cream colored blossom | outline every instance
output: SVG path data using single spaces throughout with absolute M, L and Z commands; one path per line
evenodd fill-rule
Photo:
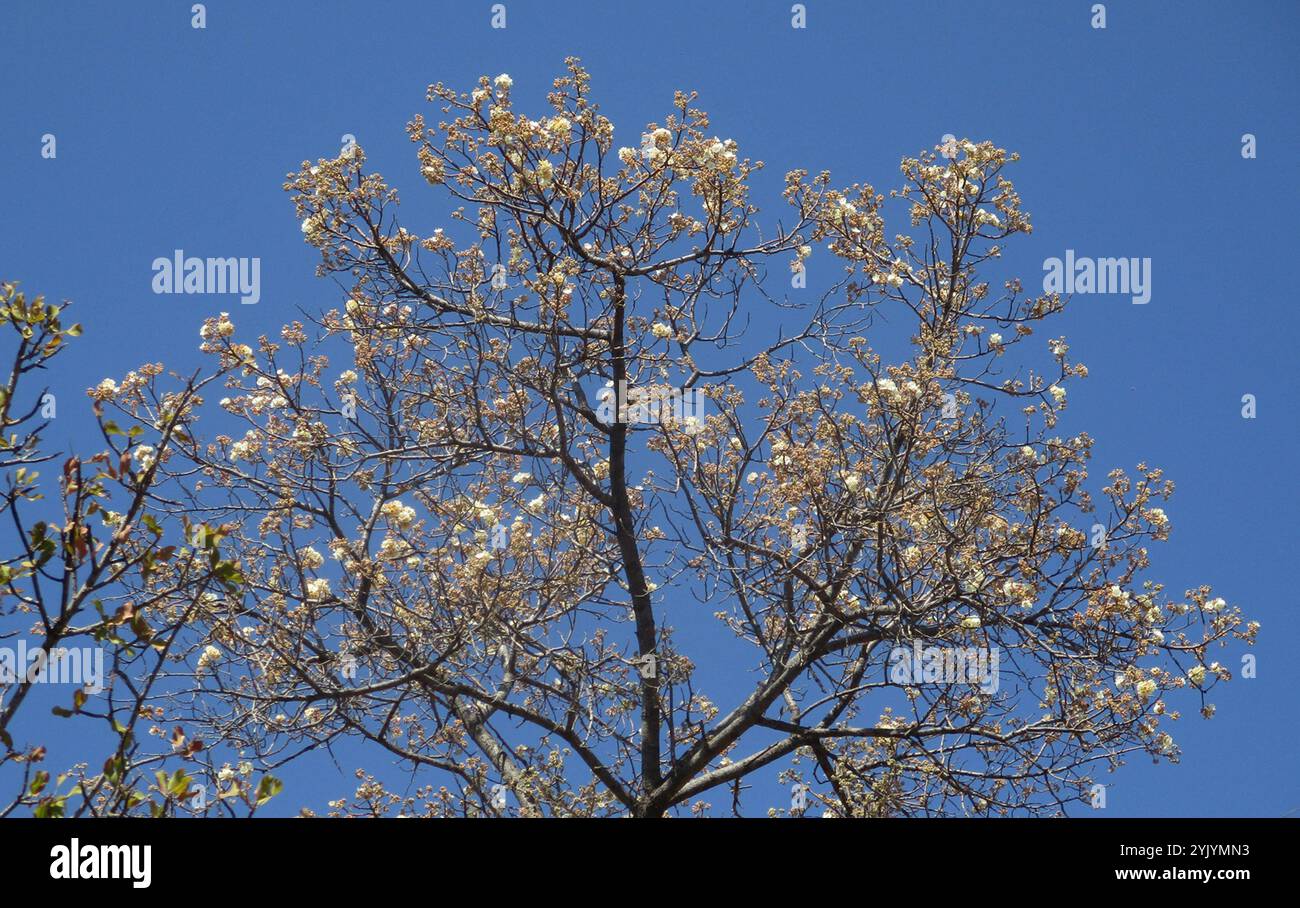
M 213 645 L 208 645 L 202 652 L 197 663 L 197 670 L 201 673 L 205 671 L 213 664 L 222 658 L 223 653 L 219 648 Z
M 381 515 L 391 523 L 400 528 L 409 527 L 415 520 L 417 515 L 414 509 L 405 505 L 399 500 L 394 499 L 386 502 L 382 505 L 380 511 Z
M 317 569 L 324 565 L 325 560 L 323 555 L 317 550 L 311 546 L 307 546 L 298 550 L 298 557 L 301 565 L 308 569 Z

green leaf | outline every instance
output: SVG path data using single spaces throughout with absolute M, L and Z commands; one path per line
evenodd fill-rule
M 64 799 L 47 798 L 42 800 L 34 810 L 35 817 L 39 819 L 62 818 L 64 815 Z
M 256 805 L 260 806 L 267 802 L 281 792 L 283 788 L 283 783 L 278 779 L 266 773 L 261 779 L 256 792 Z

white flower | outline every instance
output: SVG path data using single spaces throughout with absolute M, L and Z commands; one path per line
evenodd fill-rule
M 400 528 L 410 526 L 414 521 L 417 515 L 414 509 L 405 505 L 399 500 L 392 500 L 385 503 L 381 508 L 381 515 Z
M 206 670 L 211 664 L 219 660 L 223 654 L 221 650 L 213 645 L 208 645 L 203 651 L 198 660 L 197 667 L 199 672 Z
M 1057 385 L 1052 385 L 1048 390 L 1056 403 L 1059 404 L 1063 403 L 1068 393 L 1064 389 Z
M 405 558 L 411 554 L 410 545 L 403 540 L 390 536 L 385 536 L 381 543 L 378 556 L 381 560 L 394 561 Z
M 961 624 L 962 627 L 968 629 L 978 629 L 981 625 L 981 619 L 977 616 L 968 616 L 962 619 Z
M 435 185 L 442 184 L 444 177 L 444 172 L 443 167 L 440 161 L 435 160 L 421 167 L 421 174 L 430 184 Z
M 516 484 L 524 484 L 528 482 L 532 479 L 532 474 L 528 472 L 518 472 L 512 476 L 512 482 Z
M 231 336 L 235 332 L 235 327 L 228 317 L 228 313 L 222 312 L 218 320 L 214 323 L 205 323 L 200 330 L 200 337 L 205 340 L 208 340 L 219 337 L 223 338 Z
M 546 499 L 546 495 L 542 493 L 532 500 L 526 503 L 525 508 L 531 512 L 537 511 L 544 507 Z
M 1198 665 L 1192 668 L 1188 673 L 1189 680 L 1195 685 L 1199 686 L 1204 680 L 1206 674 L 1206 670 L 1204 666 Z
M 1001 334 L 996 332 L 989 335 L 988 342 L 991 347 L 1000 347 L 1003 342 L 1003 338 Z
M 241 460 L 252 460 L 259 450 L 259 443 L 258 436 L 255 430 L 248 430 L 242 440 L 232 443 L 230 450 L 230 458 L 233 463 Z
M 1026 459 L 1036 459 L 1036 454 L 1033 448 L 1029 445 L 1021 446 L 1020 453 Z
M 860 486 L 861 478 L 856 474 L 850 474 L 844 478 L 845 486 L 851 491 L 855 490 Z
M 298 550 L 298 557 L 303 567 L 310 569 L 318 569 L 323 565 L 325 560 L 323 555 L 313 547 L 309 546 Z
M 887 378 L 876 380 L 876 386 L 879 392 L 890 396 L 894 396 L 898 394 L 898 388 L 895 382 Z
M 309 601 L 322 601 L 328 598 L 331 594 L 330 583 L 328 579 L 324 578 L 318 578 L 307 581 L 306 585 L 307 597 Z
M 132 452 L 132 459 L 138 470 L 143 471 L 147 471 L 154 463 L 156 459 L 156 452 L 155 448 L 149 445 L 138 445 Z
M 1226 607 L 1226 602 L 1223 598 L 1219 597 L 1208 601 L 1204 604 L 1204 609 L 1209 612 L 1216 612 L 1221 610 Z
M 494 82 L 495 87 L 502 91 L 507 91 L 513 86 L 513 80 L 508 74 L 502 73 L 495 77 Z
M 750 484 L 754 484 L 758 481 L 760 474 L 756 471 L 751 471 L 746 477 L 746 482 Z
M 651 332 L 656 338 L 665 339 L 673 335 L 673 329 L 667 324 L 657 322 L 651 327 Z
M 1139 682 L 1136 686 L 1136 690 L 1139 696 L 1143 699 L 1148 699 L 1153 695 L 1157 688 L 1157 683 L 1153 680 L 1147 679 Z

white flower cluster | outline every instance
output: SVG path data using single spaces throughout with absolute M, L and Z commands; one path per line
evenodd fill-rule
M 646 162 L 654 164 L 666 159 L 667 155 L 666 150 L 672 141 L 672 133 L 667 129 L 661 127 L 648 134 L 643 136 L 642 156 Z
M 409 527 L 415 520 L 417 515 L 414 509 L 405 505 L 399 500 L 395 499 L 384 503 L 381 508 L 381 515 L 391 523 L 400 528 Z
M 298 550 L 298 556 L 300 563 L 304 568 L 311 569 L 317 569 L 324 565 L 325 560 L 323 555 L 317 550 L 311 546 L 307 546 Z
M 156 450 L 153 446 L 147 445 L 139 445 L 132 450 L 131 454 L 132 460 L 137 470 L 141 472 L 147 471 L 156 461 Z
M 396 561 L 410 557 L 413 553 L 410 544 L 398 538 L 390 536 L 385 536 L 381 543 L 378 555 L 380 560 L 389 561 Z
M 1027 609 L 1033 608 L 1035 603 L 1034 599 L 1035 591 L 1033 586 L 1027 583 L 1014 581 L 1009 579 L 1003 582 L 1001 589 L 1004 596 L 1010 601 L 1018 603 L 1022 607 Z
M 234 334 L 235 326 L 230 320 L 227 312 L 222 312 L 218 319 L 206 321 L 200 330 L 200 337 L 205 341 L 210 341 L 220 338 L 228 338 Z
M 737 146 L 734 140 L 728 139 L 724 141 L 714 137 L 711 144 L 703 148 L 699 156 L 700 165 L 707 169 L 718 171 L 728 170 L 735 165 L 737 158 L 735 151 Z
M 901 386 L 893 380 L 888 378 L 876 379 L 875 386 L 880 395 L 892 401 L 897 401 L 919 397 L 922 393 L 922 389 L 918 383 L 912 380 L 905 381 Z
M 260 436 L 256 430 L 248 430 L 242 440 L 236 442 L 231 445 L 229 457 L 233 463 L 241 460 L 249 461 L 253 460 L 260 450 Z
M 213 645 L 208 645 L 203 651 L 200 656 L 197 663 L 197 669 L 198 673 L 202 673 L 221 658 L 223 654 L 221 650 Z

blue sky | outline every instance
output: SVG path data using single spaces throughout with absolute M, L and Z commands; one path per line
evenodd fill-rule
M 864 179 L 885 190 L 897 183 L 899 158 L 933 146 L 945 133 L 991 140 L 1023 155 L 1012 174 L 1036 230 L 1008 248 L 1007 262 L 1035 288 L 1045 258 L 1064 254 L 1151 258 L 1153 299 L 1141 307 L 1120 296 L 1080 296 L 1055 324 L 1092 376 L 1072 386 L 1064 431 L 1088 430 L 1098 441 L 1093 475 L 1148 459 L 1176 482 L 1173 539 L 1153 551 L 1153 572 L 1173 593 L 1206 582 L 1261 623 L 1258 677 L 1218 688 L 1213 722 L 1189 716 L 1177 724 L 1185 758 L 1179 767 L 1133 762 L 1111 780 L 1108 815 L 1278 815 L 1300 808 L 1295 756 L 1300 669 L 1291 649 L 1300 636 L 1293 572 L 1300 386 L 1292 354 L 1297 317 L 1292 291 L 1300 184 L 1293 165 L 1300 129 L 1300 4 L 1111 2 L 1105 30 L 1093 29 L 1088 2 L 809 1 L 806 30 L 790 28 L 790 2 L 507 3 L 508 28 L 492 30 L 489 3 L 213 2 L 203 30 L 191 29 L 190 2 L 7 3 L 0 12 L 7 76 L 0 85 L 1 276 L 55 299 L 72 299 L 87 333 L 49 379 L 61 403 L 49 440 L 67 448 L 91 446 L 87 386 L 159 358 L 178 371 L 199 365 L 197 329 L 205 316 L 229 309 L 243 331 L 274 331 L 300 308 L 335 306 L 336 287 L 314 277 L 315 251 L 305 245 L 281 182 L 304 159 L 335 155 L 349 132 L 403 194 L 403 215 L 426 225 L 445 215 L 445 202 L 423 189 L 403 126 L 414 112 L 433 113 L 423 96 L 431 81 L 469 89 L 480 74 L 511 73 L 516 105 L 538 109 L 566 54 L 583 57 L 602 108 L 627 144 L 668 111 L 674 88 L 697 89 L 717 131 L 769 165 L 754 200 L 776 213 L 780 175 L 794 167 L 831 170 L 838 185 Z M 178 248 L 195 255 L 261 257 L 261 303 L 242 307 L 234 297 L 155 296 L 150 262 Z M 352 790 L 351 764 L 324 763 L 293 802 L 316 802 Z M 1242 159 L 1242 134 L 1257 136 L 1258 158 Z M 1246 392 L 1258 397 L 1257 419 L 1239 415 Z M 41 136 L 57 136 L 57 158 L 41 158 Z M 1238 668 L 1239 647 L 1223 662 Z

